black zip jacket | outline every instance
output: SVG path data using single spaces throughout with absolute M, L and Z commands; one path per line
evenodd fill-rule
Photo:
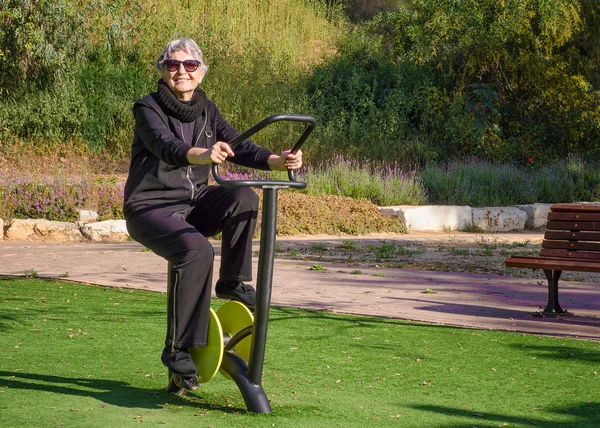
M 132 147 L 129 174 L 124 191 L 124 207 L 123 212 L 126 220 L 138 211 L 154 205 L 191 205 L 199 189 L 207 185 L 210 165 L 191 165 L 187 159 L 187 153 L 193 146 L 205 148 L 211 147 L 218 141 L 228 142 L 239 135 L 238 131 L 223 118 L 213 101 L 207 100 L 204 112 L 195 122 L 193 141 L 184 141 L 183 126 L 179 120 L 166 114 L 158 104 L 156 92 L 142 98 L 135 103 L 133 109 L 135 120 L 134 138 Z M 272 152 L 256 145 L 251 140 L 246 140 L 233 149 L 235 156 L 227 160 L 243 166 L 265 170 L 269 170 L 268 159 Z

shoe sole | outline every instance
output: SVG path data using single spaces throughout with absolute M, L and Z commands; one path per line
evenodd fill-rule
M 222 299 L 235 301 L 239 302 L 243 304 L 249 308 L 253 310 L 255 305 L 251 305 L 238 298 L 235 296 L 229 295 L 225 295 L 216 293 L 216 297 Z

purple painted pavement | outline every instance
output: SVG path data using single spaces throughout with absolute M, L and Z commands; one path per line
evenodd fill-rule
M 574 314 L 553 319 L 536 317 L 532 314 L 546 305 L 547 291 L 543 274 L 537 280 L 491 275 L 369 267 L 319 262 L 326 270 L 318 271 L 309 269 L 314 262 L 276 259 L 274 273 L 272 300 L 274 306 L 288 307 L 409 320 L 428 323 L 484 329 L 496 329 L 535 334 L 578 337 L 583 339 L 600 340 L 600 279 L 595 283 L 561 281 L 560 304 Z M 21 275 L 33 269 L 39 277 L 48 277 L 99 285 L 166 292 L 166 262 L 134 242 L 97 244 L 91 243 L 58 244 L 25 242 L 0 241 L 0 275 Z M 394 237 L 395 241 L 418 242 L 449 239 L 443 234 L 413 234 Z M 312 237 L 283 239 L 279 242 L 305 243 L 341 238 Z M 465 234 L 449 238 L 455 241 L 481 238 Z M 381 237 L 342 238 L 376 242 Z M 520 235 L 516 239 L 539 239 L 541 235 Z M 219 260 L 218 255 L 214 263 L 217 272 Z M 502 234 L 504 239 L 511 239 L 510 235 Z

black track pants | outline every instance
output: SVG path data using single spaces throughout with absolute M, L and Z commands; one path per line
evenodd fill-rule
M 221 265 L 219 274 L 221 279 L 247 281 L 252 279 L 252 239 L 258 211 L 258 197 L 251 188 L 228 188 L 209 186 L 202 188 L 193 205 L 159 205 L 137 212 L 127 220 L 127 228 L 131 237 L 167 260 L 170 266 L 167 311 L 168 321 L 165 346 L 182 348 L 206 346 L 206 341 L 212 282 L 214 251 L 206 237 L 222 232 Z

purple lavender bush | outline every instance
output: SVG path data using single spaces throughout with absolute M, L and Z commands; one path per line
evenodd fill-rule
M 531 174 L 516 166 L 504 163 L 493 163 L 483 159 L 471 158 L 465 161 L 426 166 L 422 172 L 423 181 L 428 193 L 430 204 L 453 205 L 466 205 L 475 207 L 496 206 L 507 206 L 521 204 L 527 204 L 536 202 L 539 191 Z
M 97 200 L 97 205 L 96 207 L 98 215 L 98 221 L 123 219 L 124 185 L 111 184 L 113 185 L 102 185 L 95 188 Z
M 569 156 L 567 160 L 539 167 L 531 167 L 526 168 L 507 163 L 494 163 L 481 159 L 473 158 L 458 162 L 427 166 L 421 173 L 431 204 L 466 205 L 477 207 L 490 206 L 505 206 L 534 203 L 568 203 L 582 201 L 600 201 L 600 163 L 596 161 L 587 161 L 578 156 Z
M 340 156 L 332 160 L 323 163 L 315 167 L 307 167 L 298 173 L 299 178 L 307 182 L 308 186 L 305 192 L 311 195 L 334 195 L 350 197 L 357 199 L 366 199 L 379 206 L 400 205 L 421 205 L 426 203 L 426 193 L 420 177 L 415 170 L 405 171 L 396 165 L 381 163 L 371 164 Z
M 79 217 L 78 210 L 85 206 L 89 193 L 89 185 L 85 182 L 77 184 L 69 184 L 59 181 L 51 183 L 40 183 L 16 179 L 8 181 L 4 186 L 1 193 L 2 209 L 2 217 L 8 219 L 15 218 L 20 219 L 37 218 L 55 221 L 76 221 Z

